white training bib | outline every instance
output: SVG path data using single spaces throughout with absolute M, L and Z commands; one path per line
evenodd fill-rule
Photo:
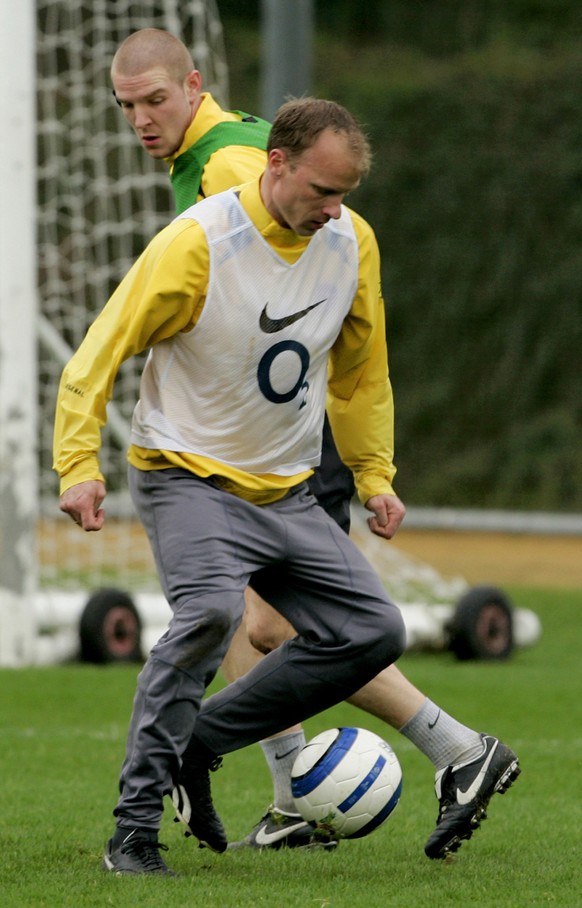
M 341 217 L 315 233 L 299 260 L 291 265 L 279 257 L 256 229 L 232 190 L 200 202 L 179 217 L 195 219 L 206 232 L 210 256 L 208 293 L 199 321 L 190 333 L 181 333 L 152 347 L 142 376 L 140 400 L 133 416 L 132 441 L 139 446 L 200 454 L 248 472 L 293 475 L 319 464 L 327 382 L 327 357 L 355 297 L 358 277 L 358 245 L 349 213 L 343 206 Z

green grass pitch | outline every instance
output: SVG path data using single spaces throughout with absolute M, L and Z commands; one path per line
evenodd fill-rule
M 404 776 L 403 796 L 397 810 L 382 828 L 366 839 L 342 843 L 334 853 L 236 852 L 220 856 L 198 848 L 181 834 L 168 803 L 160 839 L 171 847 L 166 861 L 181 874 L 178 878 L 118 878 L 100 870 L 103 847 L 112 830 L 112 814 L 137 668 L 77 666 L 0 671 L 0 898 L 4 908 L 80 908 L 85 906 L 239 908 L 282 905 L 292 908 L 441 908 L 445 906 L 578 906 L 582 897 L 582 729 L 580 703 L 580 628 L 582 621 L 582 591 L 510 590 L 513 600 L 538 612 L 543 624 L 543 638 L 533 649 L 520 651 L 506 663 L 457 663 L 450 654 L 406 655 L 399 663 L 411 680 L 458 719 L 498 735 L 519 752 L 523 773 L 508 794 L 493 797 L 486 822 L 450 863 L 427 861 L 422 850 L 437 815 L 432 766 L 400 735 L 354 708 L 343 704 L 306 722 L 307 737 L 334 725 L 364 725 L 385 737 L 398 753 Z M 231 839 L 245 835 L 271 800 L 270 783 L 260 749 L 255 746 L 227 757 L 213 780 L 214 797 Z

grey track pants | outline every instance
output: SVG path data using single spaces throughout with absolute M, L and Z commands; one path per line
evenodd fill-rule
M 405 645 L 404 626 L 399 610 L 391 603 L 377 575 L 345 533 L 323 511 L 304 483 L 275 504 L 257 507 L 182 469 L 142 472 L 130 467 L 130 490 L 153 549 L 163 590 L 173 612 L 169 628 L 152 650 L 139 677 L 120 782 L 121 797 L 114 812 L 120 825 L 159 828 L 163 796 L 170 791 L 179 770 L 181 757 L 196 724 L 196 735 L 211 751 L 222 755 L 271 735 L 346 698 L 399 657 Z M 260 661 L 250 673 L 200 704 L 206 688 L 217 671 L 243 614 L 245 588 L 249 583 L 293 624 L 299 634 Z

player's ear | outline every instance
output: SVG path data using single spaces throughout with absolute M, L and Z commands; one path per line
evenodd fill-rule
M 274 148 L 269 153 L 268 157 L 270 168 L 274 175 L 280 176 L 282 171 L 288 160 L 286 152 L 282 149 Z
M 185 81 L 185 88 L 187 96 L 191 101 L 202 91 L 202 76 L 198 70 L 193 70 L 187 74 Z

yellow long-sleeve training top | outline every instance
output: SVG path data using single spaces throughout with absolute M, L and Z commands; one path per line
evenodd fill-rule
M 106 421 L 106 406 L 112 395 L 115 378 L 122 362 L 181 331 L 193 331 L 203 308 L 208 285 L 209 255 L 205 234 L 197 221 L 187 218 L 174 221 L 154 238 L 117 288 L 63 372 L 57 398 L 54 438 L 54 468 L 61 478 L 61 493 L 85 480 L 104 479 L 99 466 L 100 432 Z M 350 211 L 359 246 L 358 286 L 353 305 L 330 352 L 327 411 L 340 456 L 353 472 L 359 497 L 364 504 L 373 494 L 393 493 L 393 402 L 388 372 L 379 253 L 373 231 L 361 217 Z M 127 455 L 131 465 L 143 470 L 180 466 L 202 476 L 215 476 L 228 490 L 260 505 L 275 500 L 312 472 L 289 477 L 272 474 L 250 474 L 199 455 L 146 449 L 132 445 Z M 258 231 L 280 257 L 293 264 L 310 243 L 308 239 L 276 224 L 262 202 L 258 179 L 240 188 L 240 201 Z

